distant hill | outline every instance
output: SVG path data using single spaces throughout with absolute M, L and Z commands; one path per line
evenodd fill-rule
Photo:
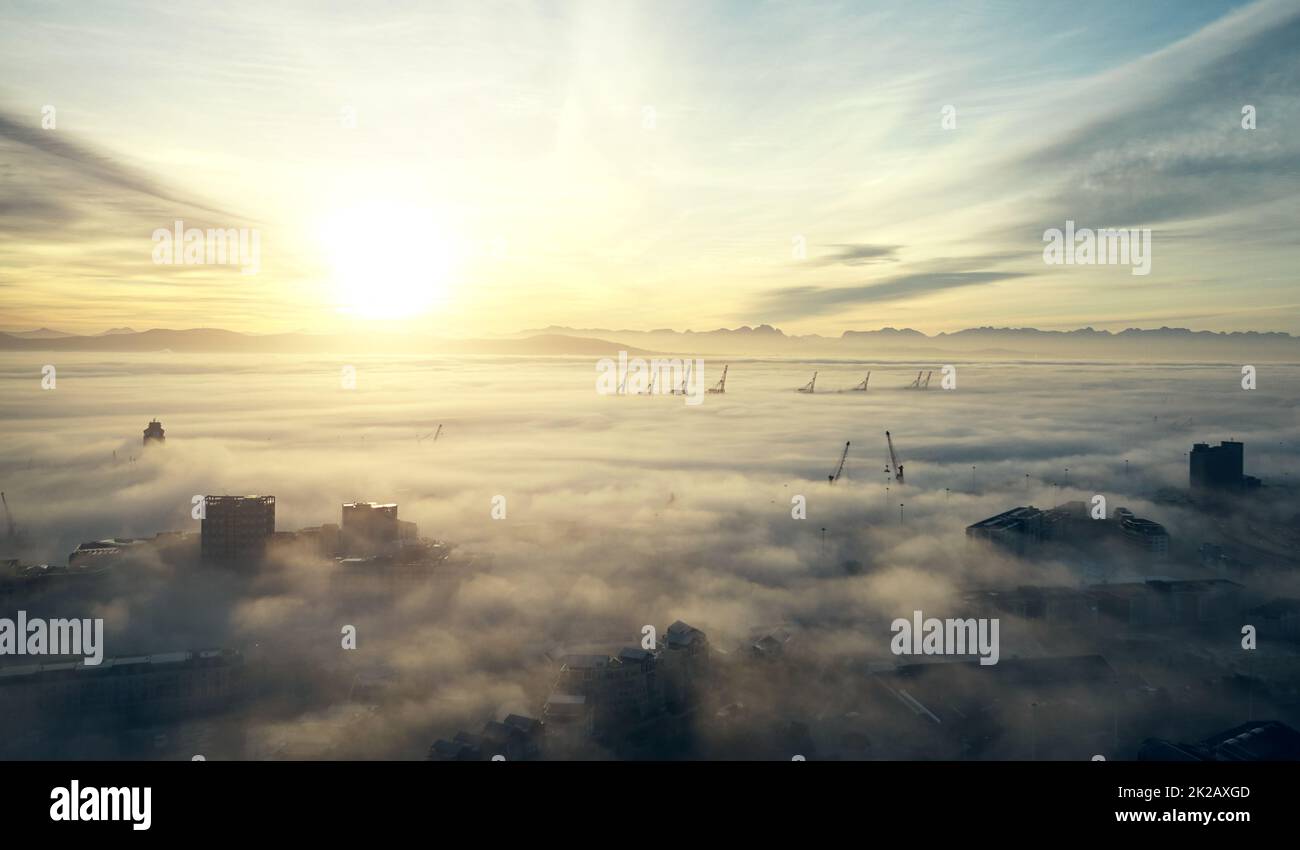
M 591 338 L 631 342 L 653 350 L 705 354 L 744 354 L 800 357 L 941 356 L 1165 360 L 1236 360 L 1244 364 L 1255 360 L 1300 362 L 1300 339 L 1285 333 L 1191 331 L 1184 328 L 1128 329 L 1118 332 L 1085 328 L 1069 331 L 1048 331 L 1031 328 L 1003 328 L 983 327 L 931 335 L 909 328 L 885 328 L 867 331 L 849 330 L 836 337 L 813 335 L 789 335 L 769 325 L 697 332 L 662 329 L 649 331 L 578 329 L 553 326 L 533 333 L 576 334 Z
M 1190 331 L 1182 328 L 1132 329 L 1116 332 L 1086 328 L 1069 331 L 1047 331 L 1031 328 L 974 328 L 931 336 L 910 328 L 844 332 L 840 337 L 788 335 L 770 325 L 698 332 L 663 329 L 646 331 L 562 328 L 554 326 L 505 338 L 446 339 L 414 334 L 319 334 L 297 333 L 254 335 L 212 328 L 132 330 L 124 328 L 92 336 L 77 336 L 49 330 L 0 334 L 0 351 L 239 352 L 344 354 L 387 353 L 604 357 L 625 350 L 631 355 L 721 356 L 725 355 L 815 358 L 907 358 L 930 361 L 948 358 L 1217 361 L 1222 362 L 1300 362 L 1300 339 L 1284 333 Z
M 11 333 L 0 333 L 0 351 L 213 352 L 360 354 L 386 353 L 555 356 L 614 356 L 621 350 L 634 354 L 646 354 L 650 352 L 604 340 L 551 334 L 542 334 L 521 338 L 493 339 L 441 339 L 418 335 L 340 335 L 286 334 L 252 335 L 211 328 L 182 329 L 154 329 L 138 332 L 122 329 L 93 336 L 30 337 Z
M 27 339 L 50 339 L 74 336 L 73 334 L 47 328 L 35 329 L 37 330 L 9 332 L 10 335 L 20 338 Z

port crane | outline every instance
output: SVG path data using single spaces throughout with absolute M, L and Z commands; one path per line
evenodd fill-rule
M 904 474 L 903 465 L 898 462 L 891 435 L 889 431 L 885 431 L 890 460 L 890 464 L 893 468 L 894 479 L 901 484 L 904 482 Z M 887 471 L 890 471 L 890 467 L 886 466 Z
M 7 527 L 7 540 L 11 542 L 15 541 L 17 537 L 16 528 L 4 493 L 0 491 L 0 501 L 3 505 Z
M 831 486 L 841 477 L 844 469 L 850 445 L 850 441 L 846 441 L 840 460 L 834 473 L 827 476 Z
M 729 364 L 726 364 L 720 380 L 716 386 L 709 388 L 706 392 L 709 394 L 725 394 L 725 386 Z
M 863 381 L 859 384 L 852 388 L 852 391 L 860 391 L 864 392 L 867 391 L 871 372 L 869 371 Z
M 673 390 L 670 394 L 679 395 L 688 395 L 687 390 L 694 363 L 688 359 L 686 366 L 680 388 L 679 390 Z
M 907 387 L 911 389 L 927 389 L 934 370 L 927 372 L 920 370 L 917 376 Z
M 806 385 L 797 389 L 796 392 L 812 394 L 815 390 L 815 384 L 818 373 L 815 371 L 810 382 Z

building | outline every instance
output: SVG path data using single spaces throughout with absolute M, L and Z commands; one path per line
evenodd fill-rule
M 616 737 L 658 716 L 664 709 L 664 696 L 657 672 L 658 656 L 651 651 L 630 647 L 622 649 L 617 655 L 593 654 L 570 655 L 565 657 L 546 706 L 544 718 L 548 726 L 565 727 L 596 737 Z
M 1257 627 L 1261 640 L 1286 640 L 1293 641 L 1300 640 L 1300 598 L 1275 598 L 1251 609 L 1247 613 L 1247 622 Z
M 589 738 L 618 746 L 650 731 L 680 727 L 681 720 L 698 706 L 708 671 L 710 647 L 705 633 L 679 620 L 668 627 L 664 639 L 656 648 L 626 647 L 615 653 L 573 653 L 563 656 L 561 666 L 545 706 L 543 718 L 549 733 L 560 747 L 571 747 Z
M 1258 478 L 1244 475 L 1244 444 L 1236 441 L 1221 441 L 1219 446 L 1213 447 L 1206 443 L 1195 443 L 1189 457 L 1189 468 L 1190 488 L 1195 491 L 1232 491 L 1255 488 L 1261 485 Z
M 966 532 L 968 538 L 988 540 L 1019 554 L 1044 539 L 1044 512 L 1032 506 L 1020 506 L 986 519 L 967 527 Z
M 402 531 L 398 518 L 398 505 L 394 503 L 355 502 L 342 505 L 341 543 L 343 554 L 350 557 L 361 557 L 389 553 L 400 546 Z
M 478 735 L 461 731 L 452 740 L 440 739 L 430 746 L 426 758 L 432 761 L 476 761 L 503 758 L 508 761 L 520 761 L 535 760 L 542 757 L 545 738 L 545 728 L 542 722 L 534 718 L 511 713 L 503 721 L 489 720 Z
M 1092 521 L 1087 506 L 1083 501 L 1071 501 L 1043 512 L 1041 523 L 1041 537 L 1045 540 L 1069 540 L 1082 533 L 1087 533 L 1094 529 L 1084 527 Z
M 1045 543 L 1091 548 L 1100 540 L 1117 539 L 1146 557 L 1162 559 L 1168 552 L 1169 536 L 1164 527 L 1153 521 L 1137 517 L 1128 508 L 1118 508 L 1109 520 L 1091 518 L 1086 502 L 1072 501 L 1044 511 L 1032 506 L 1017 507 L 968 526 L 966 532 L 968 538 L 986 540 L 1017 555 L 1024 555 Z
M 1168 554 L 1169 542 L 1169 535 L 1163 526 L 1153 521 L 1135 516 L 1129 509 L 1121 507 L 1114 512 L 1114 518 L 1118 523 L 1121 539 L 1138 550 L 1154 557 L 1163 557 Z
M 254 564 L 264 557 L 267 545 L 275 531 L 275 496 L 205 496 L 205 512 L 201 524 L 201 559 L 204 563 L 247 566 Z
M 1132 628 L 1149 628 L 1154 626 L 1181 625 L 1187 626 L 1234 619 L 1241 617 L 1243 585 L 1224 579 L 1169 580 L 1162 579 L 1149 579 L 1145 581 L 1093 585 L 1089 590 L 1096 597 L 1099 611 Z
M 422 540 L 404 545 L 391 554 L 335 559 L 335 568 L 331 574 L 331 591 L 343 595 L 403 592 L 430 583 L 450 583 L 461 579 L 473 565 L 473 558 L 454 558 L 448 545 L 435 541 Z
M 711 671 L 710 645 L 705 632 L 678 619 L 667 629 L 663 646 L 657 651 L 666 708 L 670 711 L 679 714 L 691 712 L 701 704 Z
M 340 551 L 341 530 L 339 525 L 326 523 L 320 526 L 301 529 L 295 534 L 295 540 L 305 543 L 317 554 L 322 557 L 333 558 Z
M 87 666 L 79 660 L 40 664 L 0 667 L 0 703 L 6 704 L 6 719 L 15 722 L 59 723 L 67 721 L 152 723 L 225 707 L 239 693 L 243 683 L 243 657 L 238 651 L 213 649 L 105 659 L 98 666 Z
M 869 679 L 889 697 L 876 726 L 877 757 L 1018 760 L 1087 760 L 1097 753 L 1114 752 L 1115 708 L 1120 693 L 1119 676 L 1102 655 L 1004 658 L 996 665 L 984 666 L 975 661 L 941 661 L 899 665 L 872 673 Z
M 1256 762 L 1261 761 L 1300 761 L 1300 732 L 1278 721 L 1252 721 L 1212 736 L 1198 743 L 1176 743 L 1162 739 L 1148 739 L 1143 742 L 1138 754 L 1138 761 Z
M 1055 626 L 1094 626 L 1098 620 L 1097 599 L 1086 588 L 1051 586 L 1022 585 L 1011 589 L 982 589 L 963 594 L 964 609 L 983 617 L 1011 616 L 1026 620 L 1040 620 Z
M 152 443 L 163 444 L 165 441 L 165 433 L 163 428 L 158 420 L 155 419 L 150 421 L 143 433 L 143 445 L 147 446 Z

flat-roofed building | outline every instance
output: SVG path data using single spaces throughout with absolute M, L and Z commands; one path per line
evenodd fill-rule
M 1114 517 L 1118 524 L 1122 539 L 1135 548 L 1154 557 L 1161 558 L 1167 555 L 1169 546 L 1169 535 L 1162 525 L 1151 520 L 1137 517 L 1127 508 L 1120 507 L 1116 509 Z
M 343 553 L 351 558 L 390 553 L 400 546 L 402 535 L 402 527 L 398 519 L 398 505 L 394 503 L 356 502 L 342 504 L 341 542 Z
M 1042 541 L 1044 534 L 1044 512 L 1032 506 L 1021 506 L 1009 510 L 966 527 L 967 538 L 983 539 L 1005 547 L 1017 553 L 1022 553 L 1029 547 Z
M 211 649 L 137 656 L 105 658 L 99 665 L 87 666 L 80 660 L 0 667 L 0 700 L 6 707 L 6 719 L 15 722 L 154 722 L 221 708 L 242 688 L 243 658 L 238 651 Z
M 201 560 L 207 564 L 253 566 L 264 557 L 267 545 L 275 531 L 275 496 L 248 495 L 244 496 L 205 496 L 204 512 L 201 524 Z

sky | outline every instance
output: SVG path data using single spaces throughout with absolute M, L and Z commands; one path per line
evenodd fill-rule
M 219 7 L 147 2 L 60 3 L 11 1 L 0 7 L 0 329 L 51 328 L 89 334 L 115 327 L 220 327 L 247 332 L 401 330 L 463 337 L 547 326 L 703 329 L 769 322 L 795 334 L 908 326 L 930 333 L 984 325 L 1122 329 L 1127 326 L 1300 332 L 1295 224 L 1300 207 L 1300 4 L 1293 2 L 899 3 L 226 3 Z M 1151 273 L 1136 276 L 1129 265 L 1046 265 L 1045 230 L 1077 227 L 1150 229 Z M 179 221 L 196 228 L 245 228 L 256 264 L 157 264 L 155 232 Z

